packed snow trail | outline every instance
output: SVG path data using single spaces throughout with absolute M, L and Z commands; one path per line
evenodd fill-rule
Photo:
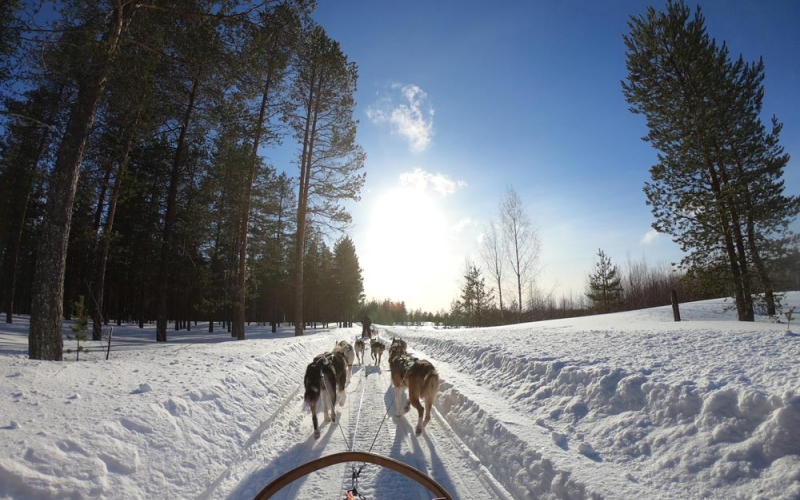
M 343 407 L 337 407 L 338 421 L 347 436 L 346 443 L 336 425 L 328 421 L 322 429 L 323 437 L 331 436 L 326 442 L 317 444 L 317 448 L 325 449 L 320 456 L 347 450 L 350 445 L 355 451 L 367 451 L 406 463 L 429 475 L 451 493 L 454 498 L 466 499 L 477 498 L 504 498 L 488 492 L 477 474 L 465 474 L 471 467 L 450 457 L 464 457 L 464 452 L 454 447 L 451 440 L 456 439 L 449 427 L 440 428 L 441 422 L 432 421 L 420 438 L 414 435 L 417 413 L 413 410 L 399 418 L 395 417 L 394 396 L 386 354 L 379 365 L 354 366 L 352 379 L 347 389 L 347 404 Z M 345 490 L 353 487 L 352 472 L 354 467 L 360 471 L 357 484 L 358 492 L 368 498 L 429 499 L 433 496 L 429 491 L 412 480 L 398 473 L 373 464 L 354 463 L 339 465 L 320 470 L 296 482 L 293 488 L 287 488 L 275 497 L 284 500 L 309 498 L 342 498 Z M 310 430 L 310 419 L 306 410 L 302 416 Z M 407 390 L 402 398 L 406 400 Z M 316 454 L 306 460 L 316 458 Z

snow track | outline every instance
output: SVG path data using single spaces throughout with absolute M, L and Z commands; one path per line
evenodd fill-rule
M 422 437 L 413 434 L 418 415 L 414 409 L 401 417 L 395 417 L 394 390 L 384 355 L 383 366 L 355 366 L 347 389 L 347 400 L 344 406 L 336 406 L 337 422 L 324 422 L 320 410 L 319 415 L 321 436 L 317 441 L 313 437 L 310 413 L 302 404 L 302 386 L 297 386 L 252 433 L 236 456 L 196 499 L 201 500 L 252 498 L 271 481 L 287 471 L 320 457 L 347 450 L 368 451 L 406 463 L 431 476 L 457 499 L 512 498 L 477 460 L 474 455 L 437 411 Z M 280 500 L 315 498 L 343 498 L 344 492 L 356 485 L 359 493 L 370 499 L 395 498 L 428 500 L 433 496 L 428 490 L 403 475 L 373 464 L 349 463 L 322 469 L 296 481 L 278 492 L 273 498 Z M 269 444 L 290 440 L 289 434 L 295 434 L 296 445 L 286 450 L 273 449 Z M 355 484 L 352 477 L 354 469 L 361 471 Z M 404 390 L 403 404 L 407 394 Z

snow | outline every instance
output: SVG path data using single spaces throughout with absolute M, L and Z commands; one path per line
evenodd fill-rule
M 109 361 L 103 344 L 87 342 L 90 351 L 75 362 L 75 340 L 65 342 L 73 351 L 63 363 L 27 360 L 27 317 L 15 317 L 15 324 L 0 326 L 0 499 L 125 498 L 249 499 L 284 472 L 319 457 L 348 449 L 372 452 L 408 463 L 434 478 L 456 498 L 573 499 L 649 498 L 800 499 L 800 339 L 783 324 L 760 316 L 755 323 L 737 322 L 726 301 L 714 300 L 681 305 L 682 322 L 673 322 L 671 307 L 493 328 L 438 330 L 431 327 L 379 326 L 383 341 L 399 335 L 408 341 L 410 350 L 438 367 L 441 382 L 433 419 L 421 437 L 414 436 L 415 411 L 396 418 L 386 356 L 381 367 L 355 365 L 344 406 L 337 406 L 337 423 L 321 422 L 321 437 L 315 441 L 309 412 L 302 402 L 304 369 L 316 354 L 331 349 L 338 340 L 354 340 L 361 327 L 308 331 L 304 337 L 293 337 L 293 328 L 246 327 L 248 341 L 233 341 L 225 330 L 208 333 L 202 322 L 190 332 L 169 332 L 169 343 L 156 343 L 154 327 L 115 326 Z M 351 470 L 363 464 L 340 464 L 311 474 L 280 491 L 274 498 L 341 498 L 352 485 Z M 433 494 L 397 473 L 367 463 L 358 478 L 358 491 L 367 498 L 431 498 Z M 800 292 L 791 292 L 783 302 L 800 306 Z

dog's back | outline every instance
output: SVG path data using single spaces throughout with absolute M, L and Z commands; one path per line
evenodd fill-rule
M 377 340 L 372 340 L 370 347 L 371 351 L 371 355 L 376 365 L 380 365 L 380 361 L 385 350 L 385 344 Z
M 439 374 L 431 362 L 427 360 L 420 360 L 413 356 L 400 354 L 390 358 L 390 368 L 392 383 L 395 388 L 395 403 L 397 407 L 396 416 L 400 417 L 400 393 L 404 384 L 408 389 L 408 400 L 403 411 L 408 411 L 410 406 L 414 406 L 418 411 L 418 421 L 415 431 L 416 435 L 420 435 L 431 419 L 431 409 L 439 388 Z M 420 399 L 424 399 L 426 405 L 421 404 Z
M 337 343 L 333 349 L 333 353 L 338 352 L 342 353 L 345 358 L 347 365 L 352 365 L 355 356 L 355 352 L 353 347 L 348 341 L 342 340 Z
M 360 338 L 355 341 L 355 349 L 356 357 L 360 365 L 364 363 L 365 341 Z

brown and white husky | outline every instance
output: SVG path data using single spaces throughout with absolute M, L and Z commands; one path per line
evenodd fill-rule
M 394 358 L 398 356 L 407 354 L 407 344 L 404 340 L 397 338 L 393 338 L 389 350 L 388 360 L 390 367 Z
M 380 366 L 381 359 L 385 349 L 385 344 L 381 342 L 376 339 L 372 339 L 370 346 L 371 352 L 371 356 L 376 366 Z
M 356 358 L 360 366 L 364 364 L 365 342 L 360 338 L 355 341 L 355 350 Z
M 418 422 L 414 432 L 419 436 L 431 419 L 431 409 L 439 389 L 439 378 L 438 373 L 434 366 L 427 360 L 420 360 L 413 356 L 405 354 L 397 354 L 393 357 L 391 350 L 389 360 L 392 382 L 395 389 L 395 396 L 396 416 L 401 417 L 400 406 L 402 399 L 403 386 L 408 387 L 408 400 L 402 412 L 408 412 L 412 405 L 418 410 Z M 420 399 L 425 399 L 425 409 L 421 404 Z M 393 350 L 400 351 L 396 345 Z

